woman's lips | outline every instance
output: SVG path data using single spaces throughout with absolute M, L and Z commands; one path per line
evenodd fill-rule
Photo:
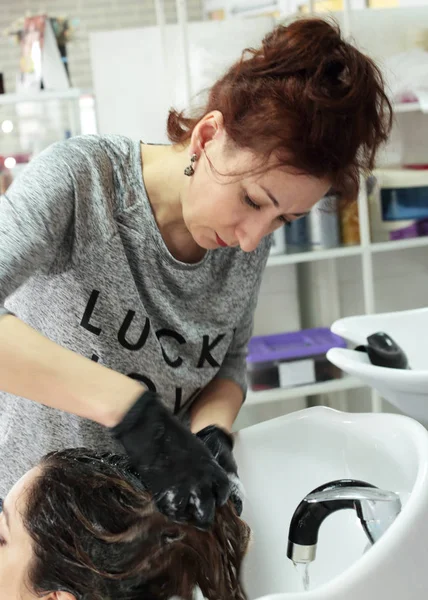
M 216 240 L 219 245 L 223 247 L 227 247 L 229 245 L 221 239 L 216 232 Z

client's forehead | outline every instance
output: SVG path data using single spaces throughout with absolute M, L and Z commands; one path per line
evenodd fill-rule
M 33 484 L 36 478 L 40 473 L 40 469 L 37 467 L 30 470 L 21 477 L 12 488 L 7 495 L 2 501 L 2 509 L 10 527 L 11 528 L 19 527 L 23 528 L 21 515 L 23 514 L 27 503 L 28 490 Z

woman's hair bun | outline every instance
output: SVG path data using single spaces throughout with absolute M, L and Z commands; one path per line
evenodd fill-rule
M 315 18 L 304 18 L 276 27 L 264 37 L 260 47 L 244 49 L 241 57 L 211 88 L 206 106 L 190 118 L 171 110 L 168 122 L 168 133 L 172 142 L 181 143 L 188 139 L 199 119 L 210 111 L 217 110 L 222 113 L 227 134 L 237 147 L 250 149 L 266 159 L 274 155 L 279 166 L 292 166 L 313 176 L 330 178 L 333 187 L 350 196 L 355 196 L 358 186 L 360 171 L 369 171 L 374 167 L 377 150 L 388 138 L 392 124 L 392 109 L 386 93 L 382 75 L 375 62 L 342 37 L 339 26 L 332 21 Z

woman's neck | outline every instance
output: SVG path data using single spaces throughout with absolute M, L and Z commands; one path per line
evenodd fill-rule
M 141 158 L 143 179 L 153 213 L 160 232 L 168 249 L 175 258 L 184 262 L 197 262 L 202 259 L 205 253 L 194 241 L 184 222 L 182 204 L 184 195 L 187 193 L 188 179 L 183 173 L 185 168 L 189 163 L 188 150 L 186 146 L 158 145 L 151 145 L 141 144 Z
M 189 161 L 188 154 L 186 148 L 180 149 L 176 146 L 166 145 L 149 145 L 141 144 L 141 158 L 144 183 L 159 229 L 166 229 L 177 226 L 184 225 L 182 210 L 182 201 L 186 186 L 185 178 L 183 172 Z

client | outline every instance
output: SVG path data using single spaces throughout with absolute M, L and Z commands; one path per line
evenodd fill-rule
M 231 502 L 218 509 L 212 529 L 205 532 L 188 525 L 174 523 L 157 511 L 150 496 L 124 456 L 97 453 L 86 449 L 76 448 L 49 453 L 13 487 L 4 502 L 0 518 L 0 599 L 10 600 L 169 600 L 174 596 L 191 600 L 198 589 L 207 600 L 246 600 L 240 581 L 241 562 L 248 546 L 250 529 L 237 515 Z

